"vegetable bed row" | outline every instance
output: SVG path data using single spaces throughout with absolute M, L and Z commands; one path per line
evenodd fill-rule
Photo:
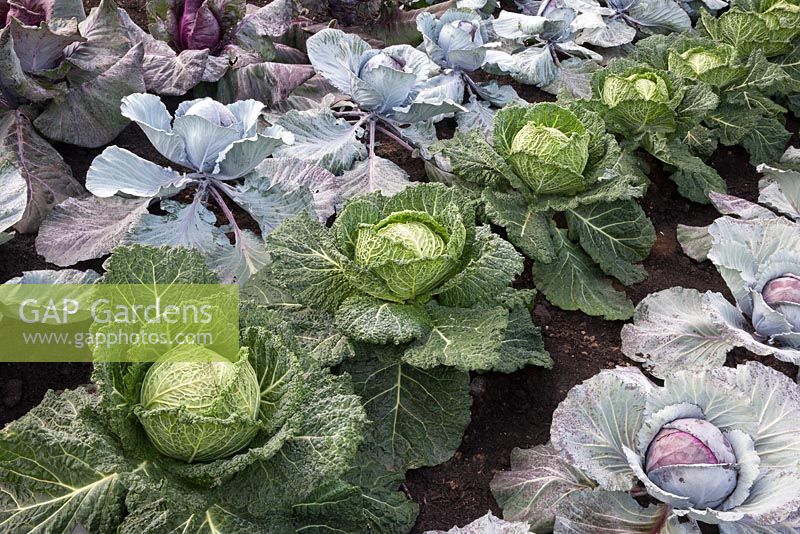
M 421 7 L 365 2 L 352 12 L 339 5 L 277 0 L 261 8 L 236 0 L 147 2 L 148 32 L 110 0 L 86 13 L 77 0 L 0 2 L 0 243 L 34 232 L 36 253 L 62 270 L 27 271 L 5 284 L 239 284 L 241 297 L 239 354 L 218 354 L 204 347 L 178 345 L 148 363 L 108 363 L 99 347 L 91 385 L 46 395 L 41 404 L 0 431 L 0 531 L 11 532 L 163 533 L 410 532 L 419 509 L 400 489 L 408 470 L 443 463 L 455 454 L 471 416 L 470 374 L 554 366 L 530 311 L 538 291 L 555 307 L 622 322 L 622 353 L 641 365 L 607 369 L 571 389 L 553 415 L 549 443 L 512 453 L 510 470 L 497 473 L 490 486 L 504 518 L 489 514 L 451 533 L 602 532 L 696 533 L 713 524 L 723 534 L 800 532 L 800 385 L 787 375 L 756 361 L 725 366 L 734 348 L 800 365 L 800 150 L 790 147 L 785 115 L 800 114 L 800 3 L 790 0 L 675 2 L 671 0 L 517 2 L 517 12 L 499 11 L 494 3 L 472 0 Z M 657 233 L 641 206 L 651 165 L 663 165 L 683 197 L 712 206 L 721 214 L 710 226 L 678 226 L 677 235 L 685 255 L 714 265 L 730 295 L 675 287 L 652 293 L 635 306 L 623 288 L 641 282 Z M 757 203 L 726 194 L 726 182 L 706 162 L 719 146 L 742 146 L 761 175 Z M 51 142 L 101 148 L 82 181 L 76 179 Z M 411 176 L 379 146 L 379 138 L 423 161 L 425 176 Z M 144 133 L 153 150 L 108 146 L 131 121 Z M 531 84 L 558 96 L 555 102 L 527 103 L 514 88 Z M 103 257 L 102 273 L 70 267 Z M 518 289 L 528 258 L 534 288 Z

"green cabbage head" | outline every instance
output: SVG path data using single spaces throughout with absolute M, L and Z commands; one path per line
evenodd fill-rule
M 457 259 L 463 247 L 463 238 L 451 240 L 450 232 L 432 216 L 424 212 L 405 210 L 391 214 L 376 224 L 361 223 L 358 228 L 354 259 L 356 263 L 377 275 L 396 298 L 403 301 L 414 299 L 429 292 L 448 276 L 457 265 Z M 375 296 L 382 297 L 382 292 Z
M 602 159 L 609 147 L 602 120 L 596 114 L 578 107 L 568 107 L 552 103 L 540 103 L 529 107 L 509 106 L 498 112 L 495 120 L 494 137 L 495 150 L 507 161 L 520 183 L 513 183 L 516 189 L 520 189 L 529 196 L 550 195 L 571 195 L 585 190 L 598 179 L 595 170 L 597 162 Z
M 679 78 L 665 71 L 639 66 L 630 66 L 624 62 L 611 63 L 609 67 L 597 72 L 592 78 L 592 86 L 595 99 L 599 102 L 603 116 L 611 130 L 628 137 L 641 133 L 670 133 L 676 130 L 676 110 L 683 100 L 685 90 Z
M 141 390 L 141 402 L 135 412 L 152 444 L 164 455 L 190 463 L 210 461 L 230 456 L 248 445 L 260 428 L 258 422 L 260 398 L 260 386 L 254 370 L 245 355 L 233 362 L 208 349 L 191 345 L 181 345 L 169 351 L 150 367 L 143 380 Z
M 669 49 L 667 60 L 669 71 L 689 80 L 704 82 L 715 88 L 725 87 L 738 80 L 747 76 L 749 69 L 743 64 L 735 62 L 736 52 L 734 47 L 722 43 L 718 43 L 705 39 L 691 39 L 686 42 L 692 47 L 684 50 Z

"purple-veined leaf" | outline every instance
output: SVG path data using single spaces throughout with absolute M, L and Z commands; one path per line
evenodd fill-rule
M 75 198 L 69 199 L 54 207 L 41 226 L 36 241 L 36 251 L 49 262 L 61 266 L 69 266 L 81 261 L 101 257 L 111 252 L 123 239 L 128 229 L 146 214 L 150 199 L 135 198 L 131 199 L 116 196 L 108 198 L 91 196 L 84 198 Z
M 315 75 L 313 68 L 307 65 L 288 64 L 264 62 L 251 64 L 231 70 L 221 80 L 218 86 L 217 98 L 222 102 L 232 102 L 251 98 L 259 100 L 269 107 L 284 101 L 291 95 L 293 91 Z
M 121 99 L 128 94 L 145 91 L 145 86 L 142 69 L 143 47 L 140 43 L 134 47 L 112 67 L 92 80 L 68 91 L 65 95 L 54 98 L 35 121 L 36 127 L 48 138 L 85 147 L 96 147 L 106 144 L 119 134 L 130 121 L 122 116 L 119 108 Z
M 7 154 L 6 158 L 16 168 L 27 184 L 27 204 L 23 218 L 14 226 L 18 231 L 24 233 L 31 233 L 36 231 L 45 216 L 55 204 L 72 197 L 85 196 L 85 190 L 72 176 L 71 171 L 58 152 L 38 134 L 29 120 L 20 110 L 12 110 L 0 116 L 0 152 Z

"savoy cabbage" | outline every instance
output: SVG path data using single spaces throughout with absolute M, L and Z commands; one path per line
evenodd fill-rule
M 0 432 L 0 522 L 7 531 L 70 531 L 78 523 L 91 532 L 109 531 L 151 533 L 186 529 L 198 532 L 295 532 L 308 526 L 345 529 L 361 528 L 375 519 L 369 510 L 385 497 L 364 494 L 358 485 L 344 481 L 363 435 L 366 416 L 346 377 L 336 377 L 315 365 L 299 347 L 292 332 L 277 317 L 262 315 L 260 326 L 243 325 L 240 354 L 213 358 L 220 380 L 184 380 L 200 370 L 191 358 L 177 358 L 189 369 L 158 369 L 171 363 L 97 363 L 93 379 L 97 386 L 47 395 L 41 404 Z M 137 246 L 120 248 L 104 265 L 106 273 L 99 283 L 218 283 L 218 277 L 208 269 L 197 251 Z M 189 408 L 218 384 L 211 408 Z M 225 384 L 241 384 L 250 399 L 244 409 L 239 404 L 243 399 Z M 189 458 L 184 454 L 193 440 L 206 454 Z M 163 390 L 157 405 L 150 394 Z M 161 381 L 172 382 L 173 388 L 162 389 Z M 233 413 L 246 412 L 246 419 Z
M 493 141 L 490 145 L 479 132 L 457 132 L 453 139 L 442 142 L 440 147 L 461 187 L 479 196 L 489 219 L 506 230 L 509 240 L 534 261 L 533 280 L 549 300 L 560 307 L 612 319 L 628 319 L 633 313 L 632 303 L 604 277 L 605 272 L 627 285 L 642 281 L 647 274 L 638 263 L 646 258 L 655 239 L 654 228 L 636 201 L 644 193 L 645 179 L 608 132 L 601 116 L 579 102 L 568 104 L 540 103 L 528 106 L 509 106 L 499 111 L 495 117 Z M 557 228 L 554 218 L 558 212 L 566 215 L 567 229 Z

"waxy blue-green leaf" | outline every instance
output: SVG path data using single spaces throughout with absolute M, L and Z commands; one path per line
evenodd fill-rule
M 560 506 L 560 511 L 554 529 L 554 534 L 578 534 L 597 531 L 611 531 L 621 534 L 647 534 L 655 532 L 662 534 L 700 534 L 699 528 L 689 523 L 681 523 L 678 517 L 672 514 L 668 505 L 661 504 L 643 507 L 625 492 L 594 492 L 588 491 L 570 494 Z
M 339 174 L 351 168 L 354 162 L 366 157 L 366 148 L 358 140 L 363 131 L 360 126 L 350 125 L 343 119 L 337 119 L 331 110 L 290 111 L 276 119 L 274 123 L 294 134 L 295 142 L 278 150 L 277 155 L 303 160 L 327 169 L 335 174 Z
M 57 151 L 38 134 L 28 118 L 19 110 L 13 110 L 0 114 L 0 150 L 4 153 L 3 158 L 25 181 L 27 199 L 23 216 L 13 224 L 15 229 L 22 233 L 31 233 L 36 231 L 53 206 L 71 197 L 80 197 L 85 195 L 85 189 L 73 178 L 71 170 Z
M 597 484 L 582 472 L 568 463 L 564 458 L 555 451 L 551 444 L 547 444 L 528 449 L 515 448 L 512 452 L 510 470 L 497 472 L 490 484 L 492 493 L 503 511 L 503 515 L 507 520 L 527 522 L 534 530 L 552 529 L 558 504 L 566 497 L 573 493 L 593 489 Z
M 618 368 L 611 370 L 605 370 L 572 389 L 554 413 L 551 434 L 553 446 L 576 467 L 583 471 L 604 489 L 614 491 L 627 491 L 635 486 L 636 477 L 627 460 L 623 449 L 635 446 L 638 432 L 642 425 L 646 401 L 654 386 L 637 368 Z

